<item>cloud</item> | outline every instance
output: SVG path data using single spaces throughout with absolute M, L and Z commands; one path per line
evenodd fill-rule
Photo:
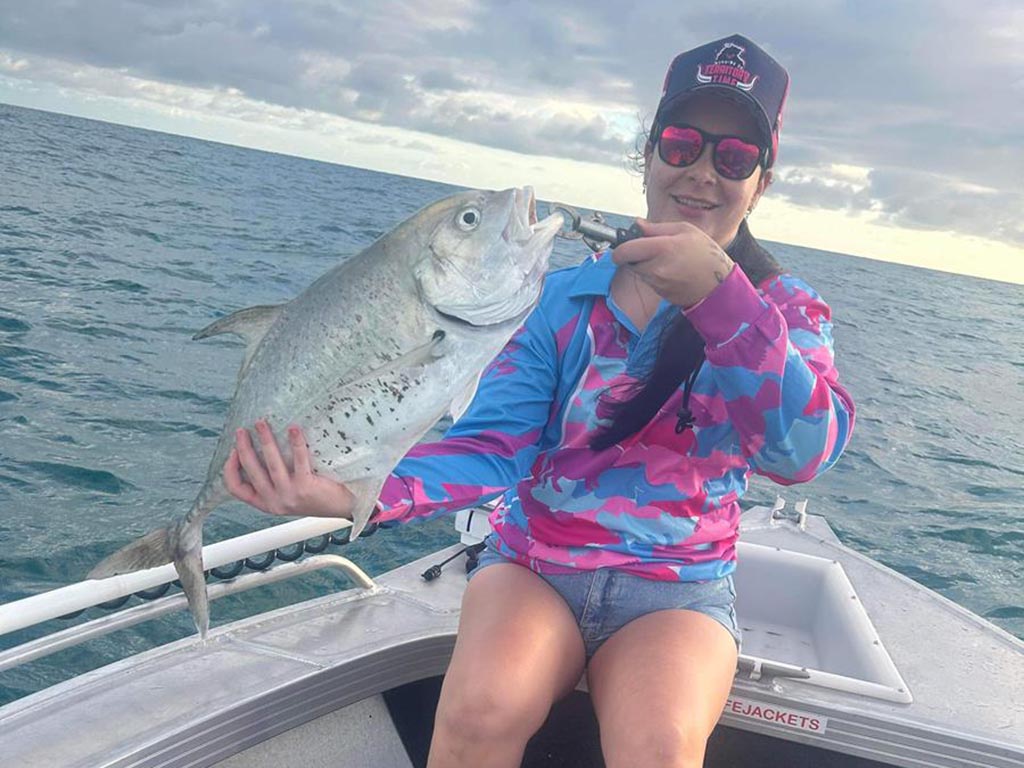
M 802 206 L 853 212 L 872 211 L 881 222 L 906 228 L 958 232 L 1024 246 L 1024 225 L 1020 213 L 1024 208 L 1024 194 L 967 183 L 929 172 L 903 168 L 865 169 L 861 179 L 850 179 L 818 169 L 797 169 L 780 171 L 769 193 Z
M 431 69 L 422 73 L 419 77 L 420 86 L 428 91 L 464 91 L 469 90 L 473 87 L 471 81 L 467 78 L 456 75 L 450 71 L 442 69 Z
M 168 104 L 199 103 L 260 119 L 251 106 L 259 103 L 271 120 L 317 122 L 310 112 L 322 112 L 381 126 L 405 128 L 523 153 L 620 165 L 633 144 L 636 115 L 651 117 L 667 65 L 677 51 L 738 30 L 762 42 L 793 74 L 775 193 L 807 207 L 873 212 L 900 226 L 927 228 L 950 226 L 1020 242 L 1020 227 L 1015 222 L 1024 135 L 1024 11 L 1016 0 L 925 0 L 863 5 L 830 0 L 810 5 L 792 0 L 766 0 L 755 8 L 736 0 L 695 7 L 653 0 L 631 9 L 611 0 L 564 0 L 556 6 L 476 0 L 299 0 L 285 5 L 274 0 L 200 0 L 187 4 L 137 0 L 39 0 L 6 5 L 0 13 L 0 70 L 8 76 L 112 95 L 131 93 Z M 856 183 L 835 175 L 837 165 L 870 170 L 871 176 Z

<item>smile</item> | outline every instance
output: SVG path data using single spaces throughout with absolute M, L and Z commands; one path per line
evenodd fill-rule
M 707 210 L 717 207 L 716 204 L 706 201 L 698 199 L 673 195 L 672 198 L 677 204 L 698 209 Z

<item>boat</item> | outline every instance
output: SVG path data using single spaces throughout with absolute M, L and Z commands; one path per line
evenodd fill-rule
M 440 683 L 452 653 L 465 577 L 488 530 L 485 510 L 469 510 L 455 518 L 462 542 L 371 579 L 350 560 L 327 549 L 344 542 L 346 521 L 303 519 L 205 547 L 204 561 L 221 580 L 209 585 L 211 600 L 322 568 L 341 568 L 352 577 L 353 587 L 216 627 L 205 642 L 193 636 L 132 655 L 0 707 L 0 763 L 21 768 L 179 767 L 258 768 L 345 766 L 401 768 L 425 765 Z M 781 500 L 743 512 L 735 581 L 743 643 L 730 696 L 708 746 L 706 767 L 869 768 L 876 766 L 1010 768 L 1024 766 L 1024 642 L 923 586 L 842 544 L 824 517 L 808 513 L 806 500 L 791 509 Z M 7 634 L 83 608 L 140 594 L 151 599 L 0 652 L 0 672 L 108 632 L 185 607 L 183 594 L 157 595 L 175 578 L 171 565 L 142 572 L 76 584 L 0 606 L 0 634 Z M 597 727 L 583 678 L 574 693 L 557 704 L 527 749 L 523 766 L 602 766 Z M 241 573 L 244 563 L 265 569 L 276 553 L 284 561 L 264 570 Z

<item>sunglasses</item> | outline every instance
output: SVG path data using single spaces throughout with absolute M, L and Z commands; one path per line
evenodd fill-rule
M 710 134 L 690 124 L 667 125 L 662 129 L 658 142 L 659 157 L 667 164 L 676 167 L 687 167 L 696 162 L 707 144 L 711 144 L 713 148 L 712 158 L 713 166 L 718 174 L 724 178 L 737 181 L 749 178 L 767 154 L 766 150 L 756 144 L 736 136 Z

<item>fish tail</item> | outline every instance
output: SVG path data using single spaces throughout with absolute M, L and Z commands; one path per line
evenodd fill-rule
M 189 605 L 197 629 L 202 639 L 206 640 L 209 624 L 209 609 L 202 555 L 202 527 L 205 515 L 192 513 L 201 507 L 202 496 L 191 512 L 178 523 L 151 532 L 122 548 L 102 561 L 89 572 L 87 579 L 99 579 L 173 563 Z
M 101 579 L 120 574 L 161 566 L 173 561 L 174 557 L 173 548 L 174 531 L 177 525 L 153 531 L 125 546 L 103 560 L 88 573 L 87 579 Z
M 175 554 L 173 561 L 189 606 L 195 626 L 202 640 L 206 640 L 209 627 L 209 603 L 202 557 L 202 520 L 194 521 L 187 520 L 176 526 Z

